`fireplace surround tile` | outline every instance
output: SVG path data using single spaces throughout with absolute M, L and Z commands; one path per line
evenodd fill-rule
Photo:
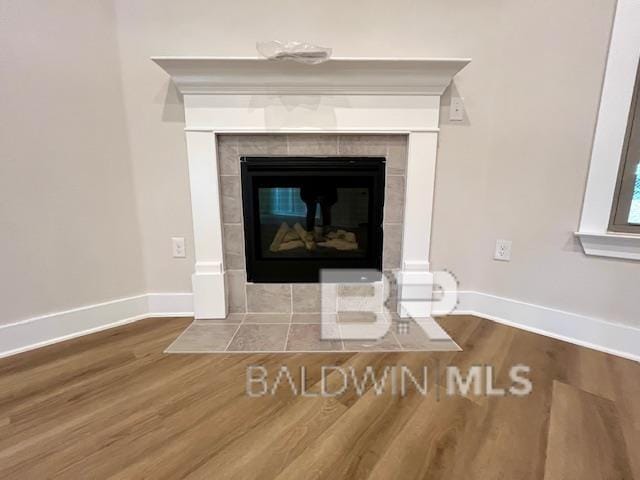
M 288 136 L 288 151 L 289 155 L 338 155 L 338 135 L 310 134 L 292 134 Z
M 383 224 L 384 234 L 383 257 L 383 269 L 399 269 L 401 265 L 402 230 L 402 224 Z
M 292 290 L 293 300 L 292 304 L 294 313 L 316 313 L 321 311 L 321 293 L 320 286 L 316 284 L 292 284 Z
M 251 313 L 291 313 L 291 304 L 292 300 L 291 293 L 291 284 L 246 284 L 247 307 L 247 311 Z
M 241 196 L 241 181 L 239 175 L 228 176 L 220 176 L 220 182 L 222 205 L 222 213 L 223 223 L 242 223 Z
M 240 175 L 239 163 L 238 140 L 238 136 L 228 135 L 218 135 L 218 141 L 217 148 L 221 175 Z
M 340 135 L 338 138 L 338 153 L 341 155 L 361 155 L 365 156 L 369 155 L 374 156 L 386 156 L 388 148 L 388 141 L 390 136 L 386 135 Z
M 226 269 L 240 270 L 244 270 L 245 266 L 245 261 L 243 243 L 243 226 L 240 224 L 223 224 L 224 243 L 225 263 Z
M 316 155 L 379 155 L 387 157 L 386 174 L 383 265 L 385 270 L 400 269 L 407 156 L 407 135 L 391 135 L 275 134 L 246 135 L 219 134 L 217 138 L 221 172 L 220 181 L 224 239 L 225 266 L 227 277 L 230 312 L 279 313 L 309 314 L 320 312 L 320 292 L 318 284 L 246 284 L 242 217 L 241 180 L 239 174 L 240 156 L 265 154 Z M 395 305 L 393 297 L 388 304 Z M 306 320 L 313 319 L 310 314 Z
M 392 135 L 387 137 L 387 175 L 406 175 L 408 155 L 407 146 L 407 137 L 402 135 Z
M 288 152 L 287 135 L 281 134 L 248 134 L 236 136 L 238 144 L 238 162 L 241 155 L 286 155 Z
M 402 223 L 404 215 L 405 189 L 405 177 L 398 175 L 388 175 L 386 179 L 385 192 L 384 223 Z
M 246 312 L 246 273 L 241 270 L 227 270 L 227 280 L 228 296 L 229 312 L 234 313 L 242 313 Z

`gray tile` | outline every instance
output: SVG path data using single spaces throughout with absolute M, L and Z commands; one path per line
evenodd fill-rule
M 381 156 L 385 157 L 387 154 L 387 147 L 388 135 L 340 135 L 338 139 L 338 150 L 340 155 L 364 155 Z
M 289 325 L 281 324 L 282 325 L 264 324 L 241 324 L 227 351 L 284 351 Z
M 244 271 L 236 270 L 228 270 L 226 274 L 228 294 L 227 297 L 229 305 L 229 312 L 234 313 L 242 313 L 246 312 L 246 296 L 245 292 L 246 278 L 246 274 Z
M 171 345 L 166 351 L 172 353 L 189 352 L 200 353 L 224 351 L 240 325 L 210 323 L 206 324 L 202 323 L 192 323 Z
M 244 319 L 244 324 L 289 324 L 291 321 L 291 315 L 289 314 L 278 313 L 274 314 L 268 313 L 251 313 L 246 315 Z
M 402 223 L 404 216 L 405 192 L 405 177 L 394 175 L 386 178 L 385 196 L 384 215 L 384 222 L 389 223 Z
M 321 337 L 321 325 L 315 324 L 292 324 L 288 334 L 287 351 L 342 351 L 342 342 L 339 340 L 323 340 Z
M 322 316 L 318 313 L 293 313 L 291 321 L 292 323 L 301 324 L 320 324 Z M 335 323 L 337 320 L 336 314 L 327 314 L 331 316 L 329 320 Z
M 397 296 L 398 292 L 397 286 L 397 282 L 395 274 L 396 271 L 388 270 L 383 272 L 388 281 L 385 283 L 384 297 L 385 302 L 384 304 L 387 309 L 392 313 L 397 312 Z
M 221 199 L 222 205 L 222 213 L 223 223 L 242 223 L 241 190 L 241 185 L 240 176 L 233 176 L 220 176 Z
M 244 319 L 245 315 L 244 313 L 229 313 L 226 318 L 222 319 L 209 319 L 195 320 L 193 325 L 201 325 L 224 324 L 237 324 L 241 323 Z
M 245 155 L 278 154 L 284 155 L 288 153 L 287 136 L 282 134 L 266 134 L 262 135 L 238 135 L 238 149 L 240 156 Z
M 375 286 L 371 284 L 342 284 L 338 286 L 338 297 L 352 297 L 356 296 L 365 297 L 373 297 L 375 294 Z
M 407 168 L 407 154 L 408 156 L 407 141 L 408 137 L 405 135 L 392 135 L 388 137 L 387 166 L 386 164 L 387 175 L 405 175 Z
M 290 155 L 325 155 L 329 156 L 338 154 L 338 141 L 336 135 L 314 134 L 289 134 L 288 137 L 289 147 L 288 151 Z
M 339 312 L 337 321 L 340 323 L 372 323 L 376 321 L 376 314 L 372 312 Z
M 402 235 L 402 225 L 398 224 L 384 224 L 383 227 L 384 236 L 383 241 L 383 267 L 385 270 L 392 269 L 397 269 L 401 267 Z
M 217 135 L 217 145 L 219 168 L 219 173 L 222 175 L 240 175 L 240 168 L 238 148 L 238 137 L 234 135 Z
M 249 312 L 254 313 L 291 313 L 291 288 L 290 284 L 246 284 L 247 298 L 247 307 Z
M 225 266 L 228 269 L 245 269 L 244 243 L 243 238 L 243 230 L 242 225 L 236 224 L 223 224 L 224 240 Z
M 343 340 L 344 347 L 345 351 L 398 351 L 402 349 L 392 332 L 388 332 L 384 337 L 376 340 Z
M 321 288 L 319 284 L 293 284 L 293 312 L 300 313 L 316 313 L 321 311 Z

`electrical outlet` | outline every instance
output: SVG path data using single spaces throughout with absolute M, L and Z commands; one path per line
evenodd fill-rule
M 452 97 L 450 102 L 449 121 L 464 121 L 464 106 L 463 99 L 459 97 Z
M 494 260 L 505 261 L 510 261 L 511 255 L 512 242 L 508 240 L 496 240 L 496 246 L 494 256 Z
M 184 237 L 172 237 L 172 250 L 174 258 L 186 258 L 186 252 L 185 241 Z

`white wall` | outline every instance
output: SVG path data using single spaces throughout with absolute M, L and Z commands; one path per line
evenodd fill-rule
M 473 62 L 457 78 L 451 90 L 465 98 L 469 118 L 461 124 L 447 122 L 449 95 L 445 96 L 439 154 L 432 258 L 435 268 L 447 268 L 456 273 L 464 290 L 475 290 L 609 320 L 640 325 L 639 308 L 631 295 L 640 266 L 636 263 L 583 256 L 573 237 L 579 218 L 615 0 L 584 1 L 578 0 L 525 2 L 460 0 L 400 1 L 269 1 L 242 0 L 234 2 L 191 0 L 176 2 L 151 0 L 116 0 L 126 108 L 129 122 L 148 284 L 151 291 L 190 291 L 191 257 L 185 261 L 170 259 L 169 236 L 179 234 L 191 235 L 189 200 L 181 105 L 166 75 L 148 60 L 151 55 L 254 55 L 256 39 L 305 39 L 333 47 L 335 56 L 472 56 Z M 496 238 L 513 239 L 513 260 L 507 264 L 491 260 Z
M 193 252 L 182 106 L 165 73 L 148 59 L 153 55 L 255 55 L 254 41 L 261 39 L 305 39 L 333 47 L 338 56 L 470 56 L 474 61 L 457 78 L 451 90 L 465 98 L 469 118 L 460 124 L 446 121 L 448 96 L 445 96 L 438 168 L 432 256 L 434 267 L 452 269 L 460 279 L 461 287 L 640 326 L 639 306 L 632 296 L 640 264 L 584 256 L 571 235 L 578 223 L 615 0 L 518 2 L 504 0 L 344 1 L 273 0 L 269 2 L 196 0 L 106 0 L 43 2 L 24 0 L 18 2 L 2 1 L 0 88 L 3 103 L 0 174 L 0 249 L 3 253 L 0 323 L 141 292 L 190 292 Z M 506 264 L 491 260 L 495 238 L 513 239 L 513 260 Z M 188 239 L 188 259 L 171 259 L 170 236 L 185 235 Z
M 104 0 L 70 0 L 51 2 L 31 0 L 0 2 L 0 89 L 1 107 L 0 144 L 2 148 L 0 163 L 0 325 L 32 317 L 145 292 L 139 230 L 134 196 L 116 38 L 113 2 Z
M 500 61 L 494 65 L 496 94 L 491 103 L 493 121 L 484 171 L 484 191 L 482 195 L 482 226 L 476 238 L 482 252 L 474 266 L 481 275 L 478 288 L 484 292 L 598 318 L 640 326 L 640 306 L 637 296 L 640 262 L 626 261 L 585 256 L 573 235 L 578 228 L 610 32 L 613 19 L 614 2 L 600 0 L 596 2 L 534 2 L 505 2 L 501 9 Z M 491 258 L 496 238 L 512 239 L 515 244 L 511 263 L 495 262 Z M 437 234 L 443 241 L 446 229 Z

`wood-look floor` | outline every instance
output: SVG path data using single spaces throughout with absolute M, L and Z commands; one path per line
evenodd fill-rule
M 450 317 L 440 322 L 465 351 L 428 353 L 391 353 L 207 355 L 163 354 L 163 350 L 190 323 L 190 319 L 151 319 L 0 360 L 0 479 L 90 478 L 151 479 L 315 479 L 506 479 L 586 480 L 593 479 L 640 479 L 640 364 L 471 317 Z M 251 398 L 245 394 L 246 366 L 263 364 L 271 373 L 284 364 L 293 372 L 305 365 L 310 385 L 318 381 L 320 365 L 367 366 L 404 365 L 417 370 L 423 366 L 493 364 L 499 384 L 509 366 L 519 363 L 530 365 L 534 390 L 528 397 L 448 397 L 432 394 L 444 385 L 443 377 L 435 378 L 431 395 L 378 395 L 371 389 L 359 397 L 352 388 L 337 398 L 297 397 L 284 388 L 271 397 Z

